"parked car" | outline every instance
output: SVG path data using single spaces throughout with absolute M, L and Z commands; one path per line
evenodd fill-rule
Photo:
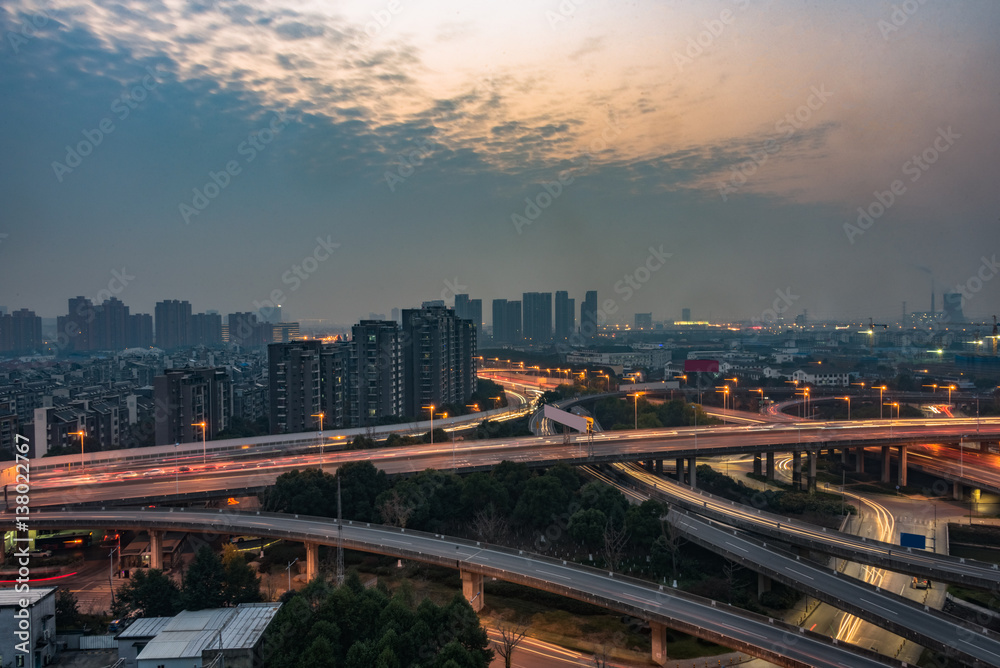
M 928 589 L 932 588 L 930 580 L 926 579 L 919 578 L 914 576 L 911 581 L 910 588 L 919 589 Z

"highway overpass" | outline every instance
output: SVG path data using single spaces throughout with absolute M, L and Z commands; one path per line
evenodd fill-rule
M 869 650 L 848 645 L 793 625 L 654 584 L 528 552 L 453 538 L 364 523 L 344 522 L 342 544 L 346 548 L 455 568 L 461 572 L 465 595 L 477 610 L 483 606 L 483 577 L 517 583 L 605 607 L 610 610 L 648 620 L 653 630 L 653 659 L 661 664 L 667 662 L 665 628 L 669 627 L 747 653 L 782 666 L 830 668 L 892 666 L 905 666 Z M 339 529 L 335 520 L 276 514 L 155 509 L 102 511 L 38 512 L 31 514 L 32 528 L 112 527 L 150 530 L 153 544 L 157 533 L 177 531 L 264 536 L 304 542 L 307 547 L 307 563 L 314 573 L 317 567 L 319 545 L 337 546 Z

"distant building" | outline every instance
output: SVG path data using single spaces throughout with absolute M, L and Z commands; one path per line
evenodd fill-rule
M 505 299 L 494 299 L 493 304 L 493 340 L 497 343 L 516 344 L 521 342 L 522 320 L 521 301 L 509 301 Z
M 597 302 L 597 291 L 587 291 L 584 300 L 581 305 L 580 333 L 584 340 L 591 340 L 596 338 L 598 330 L 597 313 L 598 309 Z
M 41 328 L 41 319 L 34 312 L 27 309 L 21 309 L 9 314 L 0 314 L 0 353 L 25 353 L 37 351 L 41 351 L 44 345 Z
M 522 295 L 522 335 L 525 342 L 537 345 L 543 345 L 549 343 L 552 338 L 552 318 L 553 312 L 552 293 L 529 292 Z
M 636 313 L 634 317 L 634 328 L 637 330 L 649 331 L 653 329 L 652 312 L 648 313 Z
M 567 291 L 557 291 L 555 294 L 555 331 L 554 336 L 557 341 L 566 341 L 575 331 L 575 299 L 569 298 Z
M 191 318 L 192 312 L 190 302 L 171 299 L 156 303 L 154 312 L 155 340 L 156 346 L 164 350 L 170 350 L 191 346 Z
M 35 408 L 33 421 L 34 437 L 32 441 L 34 456 L 39 457 L 54 449 L 70 446 L 77 452 L 81 447 L 81 440 L 79 432 L 84 431 L 83 446 L 86 452 L 115 449 L 121 446 L 121 423 L 118 405 L 105 401 L 81 399 L 62 406 L 47 406 Z
M 271 342 L 271 325 L 259 321 L 255 312 L 238 312 L 227 315 L 228 331 L 228 337 L 227 342 L 231 345 L 238 346 L 244 350 L 263 347 Z
M 289 342 L 301 338 L 299 323 L 295 322 L 281 322 L 269 324 L 270 330 L 269 341 L 273 343 Z
M 317 340 L 272 344 L 268 346 L 269 395 L 269 425 L 271 434 L 294 433 L 317 429 L 320 420 L 315 415 L 321 412 L 320 356 L 323 344 Z
M 483 323 L 482 314 L 482 299 L 470 299 L 468 294 L 457 294 L 455 297 L 455 313 L 456 317 L 464 319 L 472 320 L 476 327 L 477 331 L 477 340 L 481 340 Z
M 691 322 L 691 308 L 682 308 L 681 320 L 684 322 Z
M 943 293 L 943 316 L 944 322 L 953 324 L 964 323 L 967 321 L 963 311 L 962 293 Z
M 357 427 L 375 425 L 382 417 L 402 417 L 404 413 L 403 360 L 399 327 L 394 321 L 381 321 L 363 320 L 352 328 L 352 343 L 351 376 L 353 383 L 351 398 L 351 425 Z M 405 308 L 402 315 L 405 324 L 407 315 Z
M 28 592 L 18 591 L 14 588 L 0 589 L 0 666 L 10 666 L 41 667 L 51 664 L 57 655 L 55 613 L 56 587 L 37 587 L 33 585 Z M 25 631 L 24 622 L 27 622 L 28 637 L 25 641 L 18 637 L 18 632 Z M 21 610 L 27 610 L 27 617 L 18 617 L 24 614 Z M 22 608 L 22 603 L 28 604 Z
M 148 348 L 154 345 L 154 334 L 153 317 L 149 314 L 130 314 L 128 322 L 128 342 L 127 347 L 132 348 Z
M 154 396 L 157 405 L 166 411 L 166 418 L 156 420 L 155 445 L 164 445 L 182 442 L 194 442 L 203 439 L 202 428 L 198 424 L 204 422 L 206 426 L 204 436 L 208 440 L 212 440 L 220 432 L 229 426 L 233 410 L 232 383 L 226 368 L 184 368 L 167 370 L 165 374 L 154 378 Z
M 223 342 L 222 317 L 218 314 L 199 313 L 192 315 L 191 320 L 192 330 L 191 341 L 192 345 L 211 346 L 221 346 Z

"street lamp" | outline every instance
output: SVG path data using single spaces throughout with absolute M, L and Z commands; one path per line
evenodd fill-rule
M 948 396 L 948 400 L 949 406 L 951 403 L 951 395 L 953 390 L 958 388 L 954 385 L 949 385 L 948 388 L 948 392 L 949 392 Z
M 321 473 L 323 469 L 324 449 L 323 429 L 324 431 L 324 422 L 325 412 L 320 412 L 311 416 L 319 418 L 319 441 L 321 450 L 320 463 L 320 467 Z
M 851 419 L 851 397 L 849 396 L 844 396 L 846 397 L 842 397 L 842 399 L 847 401 L 848 411 L 848 421 L 852 420 Z
M 201 427 L 202 431 L 203 439 L 203 464 L 207 464 L 207 452 L 206 435 L 206 431 L 207 423 L 204 421 L 197 423 L 193 423 L 192 426 L 196 426 Z
M 79 432 L 72 432 L 73 435 L 80 435 L 81 451 L 81 470 L 85 470 L 84 438 L 86 433 L 82 428 Z
M 433 439 L 434 435 L 433 428 L 434 415 L 435 405 L 432 404 L 423 408 L 429 409 L 430 413 L 430 444 L 433 445 Z
M 637 392 L 633 394 L 627 396 L 632 396 L 635 398 L 634 415 L 635 429 L 638 430 L 637 421 L 637 407 L 638 397 L 644 394 L 644 392 Z
M 883 397 L 883 392 L 888 388 L 884 385 L 878 387 L 880 394 L 880 419 L 884 418 L 882 405 Z
M 290 567 L 299 560 L 296 557 L 293 561 L 289 562 L 286 568 L 288 575 L 288 589 L 290 592 L 292 588 L 291 583 Z

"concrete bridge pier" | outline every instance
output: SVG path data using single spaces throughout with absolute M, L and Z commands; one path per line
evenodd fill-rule
M 484 606 L 483 579 L 483 575 L 464 570 L 460 570 L 462 585 L 463 595 L 469 602 L 475 612 L 480 612 Z
M 772 580 L 768 577 L 762 573 L 758 573 L 758 602 L 764 593 L 771 591 L 772 585 Z
M 817 467 L 818 451 L 810 451 L 808 454 L 808 467 L 807 490 L 810 494 L 817 492 Z
M 792 453 L 793 465 L 793 474 L 792 481 L 793 489 L 800 492 L 803 488 L 802 483 L 802 470 L 801 453 L 797 451 Z
M 655 473 L 655 465 L 653 460 L 649 459 L 643 462 L 643 467 L 647 472 L 651 473 Z
M 688 458 L 688 478 L 689 484 L 692 489 L 697 489 L 696 469 L 697 465 L 695 456 Z
M 754 454 L 753 465 L 753 471 L 754 475 L 761 476 L 762 474 L 762 454 L 758 452 Z
M 890 446 L 881 446 L 881 482 L 887 484 L 891 482 L 890 461 Z
M 668 660 L 667 649 L 666 630 L 666 626 L 657 622 L 649 621 L 651 632 L 651 645 L 653 662 L 661 666 L 665 666 Z
M 663 475 L 663 460 L 658 458 L 655 462 L 655 473 L 659 475 Z
M 766 452 L 766 478 L 771 481 L 775 481 L 775 452 Z
M 678 483 L 683 484 L 685 481 L 684 462 L 684 458 L 677 458 L 675 461 L 675 472 L 676 478 Z
M 163 532 L 158 530 L 151 530 L 148 532 L 150 540 L 150 568 L 162 570 L 163 566 L 162 553 L 163 555 Z
M 855 472 L 860 473 L 864 473 L 864 455 L 865 449 L 862 447 L 858 447 L 855 449 L 856 455 Z
M 317 543 L 305 542 L 306 554 L 306 574 L 307 582 L 313 580 L 318 573 L 319 557 L 319 544 Z
M 907 486 L 907 471 L 908 465 L 907 448 L 903 444 L 899 446 L 899 457 L 898 484 L 901 488 Z
M 841 462 L 845 469 L 848 462 L 848 454 L 849 448 L 841 448 Z

